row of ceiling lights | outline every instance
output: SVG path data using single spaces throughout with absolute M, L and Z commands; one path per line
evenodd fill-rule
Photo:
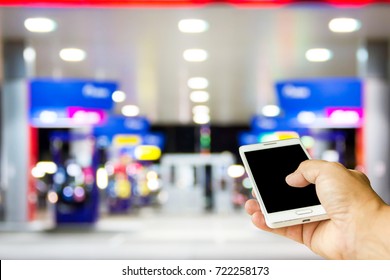
M 334 18 L 328 23 L 328 27 L 332 32 L 339 33 L 349 33 L 354 32 L 360 29 L 362 23 L 358 20 L 353 18 Z M 329 60 L 332 58 L 333 54 L 331 50 L 324 48 L 313 48 L 315 49 L 310 49 L 306 51 L 305 56 L 308 61 L 315 62 L 324 62 Z M 282 112 L 279 106 L 273 104 L 269 104 L 262 108 L 262 114 L 267 117 L 275 117 L 277 116 Z
M 201 77 L 196 77 L 188 80 L 188 87 L 194 91 L 191 92 L 190 99 L 195 103 L 207 102 L 209 98 L 208 92 L 204 90 L 208 87 L 208 80 Z M 57 23 L 53 19 L 38 17 L 40 18 L 29 18 L 25 20 L 24 25 L 27 30 L 31 32 L 46 33 L 54 31 L 57 27 Z M 208 28 L 208 24 L 205 20 L 191 19 L 186 20 L 181 20 L 178 25 L 179 30 L 184 33 L 200 33 L 205 32 Z M 86 53 L 84 50 L 77 48 L 65 48 L 60 51 L 59 55 L 62 60 L 70 62 L 74 62 L 83 61 L 86 57 Z M 201 62 L 207 60 L 208 56 L 207 50 L 199 49 L 189 49 L 184 51 L 183 56 L 186 61 L 193 62 Z M 210 120 L 208 107 L 204 105 L 198 105 L 193 108 L 194 116 L 194 121 L 198 123 L 206 123 Z M 132 105 L 124 105 L 121 110 L 122 114 L 129 117 L 136 116 L 139 114 L 139 110 L 138 106 Z M 113 93 L 112 98 L 114 102 L 119 103 L 126 101 L 126 96 L 125 92 L 118 90 Z M 29 47 L 25 52 L 25 57 L 29 60 L 35 59 L 35 52 Z
M 189 79 L 187 85 L 191 89 L 190 98 L 193 103 L 203 103 L 209 101 L 209 93 L 205 90 L 208 86 L 208 79 L 201 77 L 194 77 Z M 342 33 L 354 32 L 360 29 L 361 25 L 360 21 L 352 18 L 335 18 L 330 21 L 328 25 L 329 29 L 333 32 Z M 53 20 L 48 18 L 27 18 L 24 23 L 26 29 L 31 32 L 37 32 L 42 33 L 54 31 L 57 27 L 57 23 Z M 179 21 L 178 26 L 179 30 L 184 33 L 201 33 L 207 31 L 209 26 L 206 21 L 199 19 L 186 19 Z M 322 62 L 330 60 L 333 55 L 331 50 L 324 48 L 315 48 L 306 51 L 305 56 L 308 61 L 317 62 Z M 86 58 L 86 52 L 78 48 L 65 48 L 60 51 L 59 55 L 62 60 L 72 62 L 81 61 Z M 201 62 L 208 59 L 208 54 L 206 50 L 200 49 L 188 49 L 183 52 L 183 57 L 186 61 L 193 62 Z M 208 107 L 205 105 L 198 105 L 193 108 L 194 116 L 193 120 L 197 123 L 208 123 L 210 119 Z M 126 116 L 135 116 L 139 114 L 139 108 L 134 105 L 126 105 L 122 107 L 122 113 Z M 275 116 L 280 113 L 280 109 L 271 104 L 263 108 L 263 114 L 267 116 Z M 126 94 L 122 91 L 118 91 L 113 94 L 113 100 L 118 103 L 126 101 Z
M 53 31 L 57 29 L 57 24 L 53 19 L 38 17 L 40 18 L 29 18 L 24 21 L 24 25 L 27 30 L 31 32 L 42 33 L 48 33 Z M 83 61 L 86 57 L 86 53 L 84 50 L 77 48 L 65 48 L 60 50 L 59 57 L 63 60 L 69 62 L 76 62 Z M 121 109 L 121 113 L 125 116 L 129 117 L 133 117 L 139 115 L 140 111 L 138 106 L 134 105 L 124 105 Z M 123 103 L 126 99 L 126 93 L 120 90 L 116 90 L 112 95 L 112 98 L 115 103 Z M 35 59 L 35 51 L 31 48 L 26 48 L 24 55 L 26 61 L 30 61 Z
M 328 27 L 332 32 L 339 33 L 349 33 L 354 32 L 360 29 L 362 23 L 358 20 L 353 18 L 334 18 L 328 23 Z M 332 58 L 333 54 L 331 50 L 324 48 L 313 48 L 315 49 L 310 49 L 306 51 L 305 56 L 308 61 L 317 62 L 322 62 L 330 60 Z
M 344 33 L 353 32 L 359 30 L 362 24 L 357 19 L 349 18 L 333 18 L 328 25 L 329 29 L 333 32 Z M 57 23 L 53 20 L 48 18 L 27 18 L 24 23 L 26 29 L 32 32 L 37 32 L 41 33 L 54 31 L 57 27 Z M 178 25 L 179 30 L 184 33 L 201 33 L 207 31 L 208 27 L 208 23 L 206 21 L 198 19 L 181 20 Z M 311 49 L 306 52 L 305 56 L 307 60 L 318 62 L 326 61 L 332 58 L 332 54 L 331 50 L 323 48 L 317 48 L 315 49 Z M 83 61 L 86 57 L 86 53 L 84 50 L 76 48 L 65 48 L 60 51 L 59 56 L 65 61 Z M 200 49 L 189 49 L 183 52 L 184 59 L 191 62 L 198 62 L 205 61 L 208 57 L 207 51 Z
M 198 103 L 206 103 L 209 99 L 209 94 L 206 90 L 208 87 L 209 83 L 207 79 L 203 77 L 193 77 L 188 79 L 187 84 L 188 87 L 191 91 L 190 95 L 190 99 L 193 103 L 198 104 L 194 106 L 192 110 L 193 116 L 193 121 L 198 124 L 206 124 L 210 122 L 210 111 L 208 105 L 201 105 Z M 208 22 L 204 20 L 200 19 L 186 19 L 179 21 L 178 26 L 179 30 L 184 33 L 202 33 L 208 30 L 209 26 Z M 185 61 L 192 62 L 202 62 L 208 60 L 208 52 L 203 49 L 188 49 L 183 52 L 183 57 Z

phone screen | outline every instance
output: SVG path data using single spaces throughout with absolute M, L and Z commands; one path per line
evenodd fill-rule
M 312 206 L 321 204 L 316 194 L 315 187 L 313 184 L 303 188 L 297 188 L 289 186 L 285 181 L 286 176 L 296 170 L 300 163 L 308 158 L 301 146 L 299 144 L 294 145 L 244 152 L 252 174 L 261 195 L 264 204 L 268 213 L 283 211 L 299 208 Z

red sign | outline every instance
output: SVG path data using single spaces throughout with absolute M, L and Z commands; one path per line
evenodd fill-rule
M 273 6 L 297 3 L 321 3 L 339 6 L 359 6 L 371 4 L 390 3 L 390 0 L 309 0 L 186 0 L 151 0 L 147 1 L 133 0 L 4 0 L 0 2 L 0 6 L 13 6 L 56 7 L 127 7 L 154 8 L 158 7 L 163 8 L 177 7 L 200 6 L 216 4 L 225 4 L 243 8 Z

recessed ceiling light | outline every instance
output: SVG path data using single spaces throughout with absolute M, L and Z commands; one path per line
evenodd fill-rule
M 195 103 L 207 102 L 209 99 L 209 93 L 206 91 L 192 91 L 190 95 L 190 100 Z
M 200 62 L 205 61 L 208 57 L 208 52 L 202 49 L 187 49 L 189 50 L 185 50 L 183 54 L 183 58 L 187 61 L 192 62 Z
M 193 121 L 198 124 L 206 124 L 210 122 L 210 116 L 207 114 L 197 114 L 193 116 Z
M 190 78 L 187 83 L 188 87 L 192 89 L 206 89 L 208 86 L 208 80 L 206 78 L 200 77 L 192 77 L 194 78 Z
M 129 117 L 133 117 L 138 115 L 140 111 L 138 106 L 134 105 L 126 105 L 122 107 L 121 111 L 123 115 Z
M 330 60 L 332 57 L 332 53 L 329 49 L 321 48 L 316 48 L 312 49 L 309 49 L 306 53 L 305 55 L 307 60 L 313 62 L 322 62 Z
M 205 20 L 197 19 L 185 19 L 179 21 L 178 26 L 179 30 L 184 33 L 200 33 L 204 32 L 209 29 L 208 28 L 209 25 L 208 24 Z
M 24 25 L 27 30 L 31 32 L 35 32 L 42 33 L 50 32 L 55 30 L 57 25 L 55 21 L 48 18 L 38 17 L 36 18 L 29 18 L 24 21 Z
M 335 18 L 330 21 L 328 25 L 330 30 L 334 32 L 344 33 L 353 32 L 359 30 L 361 26 L 361 22 L 353 18 Z
M 83 50 L 76 48 L 66 48 L 61 50 L 59 56 L 60 54 L 61 59 L 65 61 L 76 62 L 84 60 L 86 56 L 86 52 Z
M 209 114 L 209 110 L 210 111 L 208 106 L 202 105 L 196 105 L 198 106 L 194 106 L 192 110 L 193 114 Z
M 114 91 L 112 95 L 112 100 L 117 103 L 119 103 L 125 101 L 126 97 L 126 96 L 125 92 L 118 90 L 116 91 Z

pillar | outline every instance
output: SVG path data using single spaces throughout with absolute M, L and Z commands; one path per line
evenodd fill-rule
M 29 131 L 27 110 L 28 108 L 28 100 L 26 74 L 26 68 L 23 56 L 24 47 L 24 42 L 17 40 L 3 41 L 3 57 L 4 73 L 1 94 L 1 151 L 0 149 L 1 158 L 2 178 L 1 178 L 3 193 L 4 218 L 5 222 L 18 223 L 24 223 L 28 221 L 28 197 L 29 163 Z
M 368 176 L 375 191 L 388 203 L 390 203 L 390 121 L 390 117 L 389 64 L 389 43 L 387 39 L 378 39 L 374 40 L 370 39 L 365 43 L 365 49 L 359 53 L 364 55 L 360 57 L 361 74 L 364 82 L 364 95 L 365 123 L 363 128 L 365 169 Z

